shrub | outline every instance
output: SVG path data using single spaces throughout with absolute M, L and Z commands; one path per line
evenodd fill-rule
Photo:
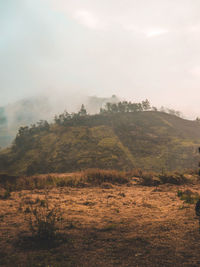
M 185 175 L 181 173 L 177 172 L 166 173 L 162 174 L 158 174 L 151 172 L 147 172 L 143 171 L 141 174 L 140 178 L 142 179 L 140 183 L 141 185 L 148 186 L 156 186 L 161 184 L 165 184 L 167 183 L 177 185 L 187 184 L 187 183 L 191 182 L 191 179 L 190 179 Z
M 152 172 L 143 172 L 141 177 L 141 181 L 140 184 L 146 186 L 156 186 L 161 184 L 161 182 L 158 176 L 156 176 L 156 174 Z
M 161 181 L 163 184 L 168 183 L 178 185 L 180 185 L 188 183 L 189 181 L 184 175 L 184 174 L 176 172 L 172 173 L 167 173 L 159 175 L 159 177 Z
M 179 190 L 177 192 L 177 196 L 186 203 L 190 204 L 194 204 L 198 201 L 200 196 L 199 195 L 198 193 L 192 192 L 193 191 L 186 189 L 188 190 L 183 191 Z
M 54 205 L 50 203 L 48 195 L 46 192 L 45 199 L 39 199 L 41 200 L 36 199 L 35 203 L 31 202 L 28 204 L 23 205 L 24 207 L 23 211 L 28 221 L 29 228 L 33 237 L 40 241 L 48 242 L 49 241 L 54 241 L 56 238 L 56 234 L 57 232 L 60 228 L 60 224 L 62 220 L 62 212 L 59 205 L 54 204 Z
M 103 183 L 111 183 L 116 184 L 114 183 L 120 184 L 124 184 L 129 182 L 129 180 L 127 177 L 125 172 L 123 172 L 112 170 L 91 169 L 90 169 L 83 171 L 83 178 L 85 182 L 96 185 L 100 185 Z

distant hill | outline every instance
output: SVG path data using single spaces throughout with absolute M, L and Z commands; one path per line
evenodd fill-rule
M 8 105 L 4 107 L 0 107 L 0 147 L 4 148 L 10 145 L 14 139 L 18 131 L 19 127 L 33 124 L 40 120 L 45 120 L 52 121 L 53 117 L 59 112 L 62 112 L 66 109 L 71 112 L 76 112 L 82 103 L 84 103 L 89 113 L 92 114 L 98 113 L 99 111 L 107 102 L 116 103 L 120 101 L 114 94 L 112 97 L 105 98 L 94 96 L 89 97 L 85 97 L 79 101 L 75 101 L 72 96 L 68 98 L 64 101 L 61 101 L 62 96 L 57 96 L 56 100 L 52 101 L 52 99 L 46 96 L 41 96 L 24 99 Z M 73 104 L 73 109 L 71 108 Z
M 197 149 L 200 144 L 200 122 L 185 120 L 176 116 L 156 111 L 140 111 L 138 112 L 133 112 L 103 113 L 96 115 L 76 114 L 71 117 L 67 114 L 57 117 L 57 121 L 53 123 L 41 122 L 38 125 L 31 128 L 25 127 L 18 132 L 14 145 L 0 153 L 0 172 L 6 172 L 14 174 L 28 174 L 58 172 L 69 172 L 83 169 L 96 167 L 106 169 L 115 169 L 126 170 L 134 168 L 140 168 L 148 170 L 160 171 L 167 170 L 182 170 L 186 168 L 197 168 L 198 156 Z

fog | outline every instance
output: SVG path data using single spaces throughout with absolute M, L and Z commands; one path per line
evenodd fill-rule
M 78 106 L 88 96 L 95 95 L 103 97 L 108 97 L 115 94 L 121 98 L 138 102 L 147 98 L 155 106 L 165 106 L 182 111 L 187 118 L 193 119 L 200 114 L 199 98 L 200 94 L 199 86 L 200 82 L 200 19 L 199 15 L 200 5 L 199 0 L 172 0 L 166 1 L 156 0 L 142 1 L 130 0 L 75 0 L 1 0 L 0 5 L 0 59 L 0 106 L 6 106 L 24 98 L 46 96 L 50 99 L 50 105 L 59 111 L 65 107 L 71 109 Z

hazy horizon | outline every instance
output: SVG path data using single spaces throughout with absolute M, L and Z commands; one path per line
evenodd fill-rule
M 156 107 L 164 106 L 182 111 L 186 118 L 194 118 L 200 115 L 200 106 L 198 102 L 200 95 L 199 85 L 200 81 L 200 55 L 199 51 L 200 43 L 199 35 L 200 31 L 200 2 L 196 0 L 192 1 L 186 0 L 165 1 L 153 0 L 146 1 L 126 0 L 112 0 L 108 1 L 88 0 L 83 1 L 55 0 L 2 0 L 0 4 L 0 21 L 2 26 L 0 30 L 0 54 L 1 58 L 0 67 L 0 106 L 5 106 L 21 99 L 39 95 L 46 95 L 57 98 L 58 104 L 66 96 L 71 99 L 95 95 L 101 97 L 108 97 L 114 94 L 123 99 L 138 102 L 147 98 Z

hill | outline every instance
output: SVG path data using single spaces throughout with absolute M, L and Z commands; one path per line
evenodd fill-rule
M 103 112 L 97 115 L 88 115 L 84 112 L 71 115 L 67 113 L 61 115 L 55 118 L 55 122 L 50 124 L 45 121 L 40 121 L 38 124 L 31 127 L 21 127 L 16 137 L 13 146 L 0 152 L 0 172 L 4 172 L 17 175 L 28 174 L 58 172 L 69 172 L 89 168 L 95 168 L 128 170 L 135 168 L 141 168 L 147 170 L 161 171 L 168 170 L 182 170 L 188 168 L 196 168 L 198 163 L 198 156 L 197 149 L 200 144 L 200 125 L 198 121 L 193 121 L 185 120 L 176 116 L 156 111 L 120 112 L 115 113 Z
M 63 96 L 49 97 L 44 95 L 42 96 L 32 97 L 20 100 L 0 108 L 0 147 L 4 148 L 12 143 L 20 126 L 29 126 L 35 123 L 40 120 L 46 120 L 51 121 L 55 114 L 62 112 L 65 109 L 72 112 L 77 112 L 77 111 L 81 104 L 81 100 L 85 104 L 87 111 L 91 114 L 98 113 L 100 109 L 108 102 L 112 103 L 116 103 L 120 101 L 115 95 L 109 98 L 105 98 L 93 96 L 87 97 L 82 97 L 79 101 L 72 96 L 64 97 Z

